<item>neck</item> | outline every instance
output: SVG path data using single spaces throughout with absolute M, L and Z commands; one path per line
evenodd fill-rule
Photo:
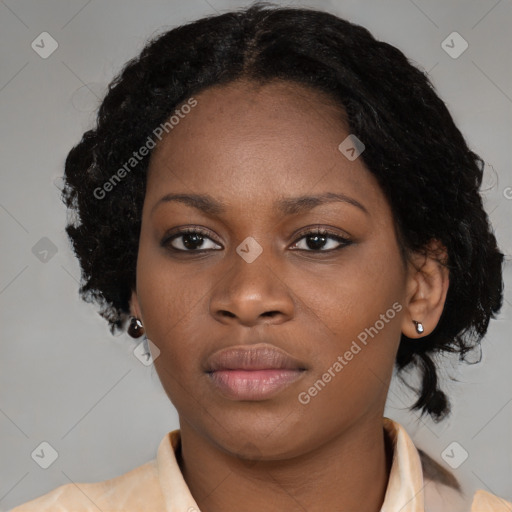
M 383 503 L 388 481 L 392 457 L 392 450 L 383 428 L 382 416 L 364 423 L 360 422 L 310 450 L 306 447 L 300 456 L 285 460 L 243 461 L 219 449 L 185 423 L 181 427 L 181 450 L 177 455 L 185 481 L 202 512 L 218 512 L 243 508 L 245 512 L 295 510 L 313 512 L 329 510 L 345 511 L 362 510 L 369 512 L 379 512 Z

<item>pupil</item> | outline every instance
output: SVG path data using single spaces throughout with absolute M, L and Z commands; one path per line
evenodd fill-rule
M 193 249 L 198 248 L 194 246 L 197 244 L 199 245 L 202 243 L 203 239 L 204 238 L 200 235 L 196 234 L 188 234 L 183 237 L 183 245 L 188 249 Z M 187 242 L 191 239 L 195 240 L 191 243 Z
M 309 235 L 307 244 L 310 249 L 317 249 L 322 248 L 322 247 L 325 243 L 326 237 L 325 235 Z M 310 240 L 314 240 L 312 245 L 308 242 L 312 241 Z

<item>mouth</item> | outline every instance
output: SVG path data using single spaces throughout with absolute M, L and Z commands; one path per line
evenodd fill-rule
M 257 345 L 232 347 L 217 352 L 211 356 L 207 362 L 206 372 L 212 385 L 219 392 L 225 397 L 232 400 L 258 401 L 271 398 L 295 382 L 303 376 L 307 369 L 305 365 L 285 352 L 271 345 L 264 344 Z

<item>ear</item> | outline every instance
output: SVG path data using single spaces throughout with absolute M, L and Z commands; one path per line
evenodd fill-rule
M 436 239 L 432 239 L 427 246 L 425 252 L 417 252 L 412 255 L 408 264 L 407 289 L 407 294 L 402 326 L 402 333 L 409 338 L 419 338 L 430 334 L 436 327 L 442 314 L 449 285 L 449 270 L 446 266 L 448 253 L 444 245 Z M 423 333 L 418 334 L 413 320 L 421 322 L 424 328 Z
M 132 292 L 130 300 L 130 314 L 133 316 L 142 320 L 141 311 L 141 309 L 139 303 L 137 294 L 135 290 L 132 290 Z

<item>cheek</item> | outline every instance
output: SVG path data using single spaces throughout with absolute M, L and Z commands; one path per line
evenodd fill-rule
M 386 245 L 378 240 L 366 242 L 351 253 L 347 253 L 340 261 L 327 266 L 320 266 L 297 275 L 291 280 L 293 284 L 292 288 L 302 303 L 314 313 L 313 320 L 322 325 L 324 332 L 331 334 L 334 338 L 338 337 L 341 343 L 345 343 L 355 337 L 365 328 L 371 326 L 397 302 L 402 302 L 405 285 L 405 277 L 397 247 L 389 243 Z M 398 314 L 395 307 L 388 316 L 387 320 L 393 320 Z
M 201 335 L 199 318 L 200 312 L 204 309 L 209 283 L 196 272 L 189 272 L 183 268 L 179 268 L 163 256 L 155 253 L 158 251 L 147 251 L 140 249 L 137 267 L 137 292 L 147 336 L 159 347 L 161 360 L 168 362 L 172 369 L 182 366 L 187 361 L 199 361 L 197 356 L 204 332 Z
M 366 401 L 380 395 L 389 378 L 400 339 L 405 279 L 397 246 L 381 239 L 367 244 L 359 252 L 357 257 L 348 258 L 338 265 L 334 265 L 329 270 L 330 279 L 319 279 L 303 278 L 300 282 L 300 293 L 307 297 L 312 312 L 311 319 L 323 334 L 310 357 L 317 362 L 308 384 L 316 383 L 330 369 L 331 373 L 324 377 L 330 382 L 323 388 L 320 382 L 317 387 L 322 388 L 323 398 L 317 401 L 326 403 L 339 397 L 349 401 L 362 399 Z
M 321 319 L 325 324 L 329 323 L 330 327 L 329 335 L 322 338 L 309 359 L 315 361 L 310 376 L 304 381 L 296 400 L 310 418 L 321 418 L 325 425 L 338 425 L 342 422 L 349 422 L 356 418 L 372 411 L 379 411 L 381 406 L 385 401 L 400 337 L 400 312 L 403 308 L 398 301 L 391 302 L 382 297 L 378 301 L 373 297 L 371 301 L 354 303 L 343 311 L 325 314 Z

